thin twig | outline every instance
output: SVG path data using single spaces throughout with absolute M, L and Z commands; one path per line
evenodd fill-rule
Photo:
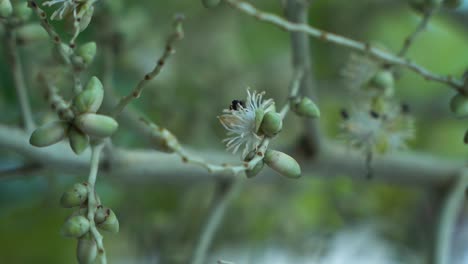
M 287 31 L 296 32 L 303 32 L 320 40 L 332 43 L 366 53 L 383 62 L 393 65 L 398 65 L 409 69 L 419 74 L 427 80 L 438 82 L 446 84 L 450 87 L 460 91 L 464 90 L 463 82 L 450 76 L 443 76 L 435 74 L 423 67 L 405 58 L 399 57 L 391 53 L 384 51 L 372 46 L 368 43 L 360 42 L 335 34 L 318 29 L 307 24 L 297 23 L 290 22 L 276 15 L 261 11 L 257 9 L 252 5 L 246 2 L 235 0 L 223 0 L 230 5 L 245 14 L 253 17 L 260 21 L 266 22 L 274 25 Z
M 434 251 L 433 264 L 447 264 L 451 263 L 450 257 L 451 255 L 452 242 L 457 218 L 461 210 L 465 200 L 465 192 L 468 187 L 468 172 L 465 168 L 459 176 L 452 189 L 447 194 L 440 213 L 438 225 L 435 240 L 436 246 Z
M 116 116 L 120 114 L 123 110 L 133 99 L 137 99 L 141 95 L 142 91 L 147 83 L 157 76 L 160 72 L 165 64 L 167 60 L 171 55 L 175 53 L 175 49 L 174 46 L 177 41 L 182 39 L 184 35 L 182 24 L 184 17 L 183 15 L 176 15 L 174 19 L 174 31 L 169 37 L 166 43 L 165 49 L 163 55 L 159 59 L 156 64 L 153 70 L 146 74 L 144 77 L 131 92 L 131 93 L 126 96 L 122 98 L 118 104 L 112 112 L 112 116 Z
M 98 257 L 99 263 L 106 264 L 107 260 L 105 251 L 103 243 L 103 239 L 102 235 L 98 231 L 94 221 L 94 217 L 98 206 L 98 201 L 96 196 L 95 187 L 99 165 L 100 159 L 100 155 L 102 151 L 104 144 L 99 144 L 92 146 L 92 150 L 90 166 L 90 171 L 88 179 L 88 212 L 87 217 L 90 223 L 90 231 L 96 243 L 98 250 Z
M 17 94 L 25 130 L 31 132 L 35 126 L 29 100 L 22 67 L 17 45 L 16 38 L 16 29 L 10 25 L 6 25 L 5 40 L 5 44 L 7 56 L 10 66 L 12 73 L 13 81 Z
M 193 264 L 202 264 L 207 263 L 206 260 L 207 253 L 217 231 L 223 220 L 225 213 L 227 209 L 238 195 L 239 195 L 243 185 L 243 181 L 239 179 L 235 179 L 233 182 L 229 182 L 227 187 L 221 182 L 218 186 L 217 194 L 213 198 L 213 205 L 209 215 L 205 224 L 204 225 L 197 242 L 192 259 L 190 263 Z
M 434 12 L 434 10 L 432 9 L 424 13 L 424 14 L 418 26 L 417 27 L 405 40 L 402 48 L 398 54 L 399 57 L 404 57 L 407 52 L 417 36 L 424 31 L 427 26 L 428 23 Z

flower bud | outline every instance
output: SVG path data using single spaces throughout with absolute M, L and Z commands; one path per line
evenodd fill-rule
M 299 165 L 295 159 L 284 153 L 278 151 L 272 150 L 267 150 L 265 154 L 264 161 L 268 166 L 277 172 L 281 175 L 290 178 L 299 178 L 301 175 L 301 169 Z
M 264 115 L 263 120 L 260 127 L 263 133 L 269 137 L 272 137 L 281 131 L 282 127 L 282 119 L 280 114 L 276 112 L 270 112 L 272 111 L 268 112 Z
M 84 235 L 89 231 L 90 225 L 90 224 L 87 218 L 83 216 L 79 215 L 77 216 L 73 216 L 68 218 L 64 224 L 62 228 L 62 234 L 67 237 L 71 237 L 78 238 Z
M 104 207 L 100 207 L 96 210 L 95 217 L 95 222 L 97 226 L 98 227 L 103 230 L 108 231 L 112 233 L 118 233 L 119 229 L 119 223 L 117 218 L 115 214 L 110 208 Z
M 463 0 L 444 0 L 443 4 L 444 4 L 445 7 L 456 9 L 456 8 L 460 7 L 463 2 Z
M 306 97 L 305 97 L 300 100 L 301 101 L 294 103 L 293 101 L 291 108 L 294 112 L 300 116 L 302 116 L 312 118 L 316 118 L 320 117 L 320 110 L 312 100 Z
M 10 0 L 0 0 L 0 17 L 9 17 L 13 12 L 13 8 L 11 3 Z
M 38 147 L 44 147 L 49 146 L 58 142 L 65 138 L 69 126 L 67 122 L 61 121 L 54 121 L 38 128 L 33 132 L 31 136 L 29 141 L 31 145 Z
M 48 34 L 47 33 L 44 29 L 43 27 L 38 24 L 27 24 L 22 26 L 17 29 L 17 37 L 20 41 L 25 42 L 31 42 L 44 40 L 48 40 L 49 38 Z
M 452 98 L 450 102 L 450 108 L 453 113 L 458 117 L 460 118 L 468 116 L 468 96 L 466 96 L 460 93 L 459 93 L 452 97 Z
M 255 112 L 255 132 L 257 133 L 259 130 L 265 114 L 263 109 L 261 108 L 257 108 Z
M 89 136 L 74 128 L 71 128 L 68 134 L 69 142 L 70 146 L 74 152 L 75 154 L 80 155 L 89 145 Z
M 63 194 L 60 200 L 60 203 L 62 207 L 69 208 L 80 206 L 87 198 L 88 194 L 88 190 L 87 183 L 77 183 L 75 184 L 74 184 L 72 189 L 69 190 L 64 193 Z
M 85 112 L 95 113 L 100 107 L 102 103 L 104 95 L 104 91 L 103 86 L 99 79 L 97 77 L 93 76 L 89 81 L 83 91 L 74 98 L 73 105 L 74 109 L 79 113 L 87 113 Z
M 91 64 L 96 54 L 97 47 L 95 42 L 89 42 L 84 44 L 78 49 L 77 53 L 83 60 L 83 62 L 87 65 Z
M 263 168 L 264 166 L 264 162 L 265 161 L 261 160 L 254 166 L 255 167 L 249 170 L 246 170 L 245 173 L 247 177 L 248 178 L 252 178 L 259 174 Z
M 82 114 L 75 119 L 75 125 L 83 132 L 89 135 L 89 136 L 100 137 L 102 138 L 111 136 L 118 128 L 118 124 L 113 118 L 103 115 L 94 114 L 90 113 Z
M 76 255 L 77 253 L 77 259 L 79 264 L 93 264 L 97 256 L 97 246 L 95 241 L 92 237 L 86 236 L 81 238 L 78 241 Z
M 15 1 L 13 5 L 13 14 L 18 18 L 24 21 L 29 20 L 27 19 L 31 16 L 32 12 L 31 8 L 28 7 L 28 5 L 27 1 Z
M 202 3 L 205 8 L 211 8 L 217 6 L 220 2 L 220 0 L 202 0 Z

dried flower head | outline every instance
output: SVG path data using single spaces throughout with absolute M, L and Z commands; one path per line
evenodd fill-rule
M 264 136 L 259 134 L 257 130 L 258 129 L 256 116 L 259 112 L 266 113 L 271 111 L 271 107 L 274 103 L 272 99 L 263 100 L 264 92 L 258 93 L 255 91 L 251 92 L 247 88 L 247 99 L 243 102 L 239 100 L 234 100 L 230 107 L 223 110 L 224 114 L 218 117 L 222 125 L 227 131 L 228 138 L 227 138 L 222 141 L 226 143 L 227 150 L 231 150 L 234 154 L 243 146 L 242 156 L 245 157 L 248 152 L 257 147 Z

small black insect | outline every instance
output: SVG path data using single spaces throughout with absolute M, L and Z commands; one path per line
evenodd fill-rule
M 244 108 L 245 108 L 245 102 L 243 100 L 239 100 L 235 99 L 236 100 L 232 100 L 231 105 L 229 107 L 230 110 L 235 110 L 235 111 L 239 110 L 240 106 Z
M 348 113 L 345 109 L 341 109 L 340 112 L 341 117 L 345 120 L 348 120 L 349 119 L 349 115 Z
M 374 117 L 372 118 L 378 119 L 380 117 L 379 113 L 376 112 L 372 110 L 370 112 L 371 117 Z

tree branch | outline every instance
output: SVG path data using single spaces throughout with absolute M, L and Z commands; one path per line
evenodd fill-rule
M 257 9 L 249 3 L 237 0 L 223 0 L 230 5 L 245 14 L 253 17 L 260 21 L 272 24 L 287 31 L 294 32 L 302 32 L 317 39 L 353 49 L 354 50 L 367 53 L 383 62 L 393 65 L 401 66 L 410 69 L 423 77 L 427 80 L 443 83 L 459 91 L 463 91 L 464 87 L 463 82 L 450 76 L 444 76 L 435 74 L 423 67 L 407 59 L 402 58 L 374 47 L 367 43 L 357 41 L 335 34 L 318 29 L 307 24 L 297 23 L 290 22 L 276 15 L 261 11 Z

